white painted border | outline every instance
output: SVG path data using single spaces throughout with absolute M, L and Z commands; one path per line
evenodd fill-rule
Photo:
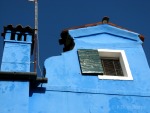
M 111 76 L 107 75 L 98 75 L 99 80 L 100 79 L 104 79 L 117 80 L 133 80 L 133 79 L 130 69 L 127 59 L 126 54 L 125 56 L 125 51 L 123 50 L 117 50 L 103 49 L 98 49 L 98 50 L 100 57 L 118 57 L 120 59 L 120 63 L 123 71 L 124 76 L 113 76 L 109 75 Z

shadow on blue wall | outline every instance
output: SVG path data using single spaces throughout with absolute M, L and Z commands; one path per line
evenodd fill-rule
M 36 93 L 45 93 L 46 89 L 47 88 L 41 86 L 43 85 L 39 83 L 34 83 L 34 86 L 33 83 L 30 83 L 30 90 L 29 95 L 31 98 L 33 94 Z

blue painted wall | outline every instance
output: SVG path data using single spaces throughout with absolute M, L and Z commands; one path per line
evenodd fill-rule
M 74 113 L 80 112 L 85 113 L 121 113 L 119 112 L 126 113 L 149 113 L 150 111 L 148 107 L 150 103 L 149 99 L 150 93 L 150 70 L 142 46 L 142 42 L 138 36 L 139 34 L 111 26 L 106 24 L 96 26 L 69 30 L 69 33 L 73 38 L 75 42 L 75 46 L 73 50 L 64 53 L 63 52 L 61 56 L 57 56 L 49 58 L 45 61 L 46 75 L 49 79 L 49 83 L 45 85 L 46 89 L 45 95 L 40 95 L 40 101 L 44 101 L 44 96 L 48 97 L 47 101 L 49 106 L 43 106 L 44 111 L 43 109 L 42 113 L 48 113 L 48 111 L 54 112 L 56 113 L 60 112 L 67 113 L 65 112 Z M 133 78 L 133 81 L 106 80 L 101 80 L 96 76 L 84 76 L 81 74 L 80 67 L 78 59 L 77 50 L 80 49 L 104 49 L 123 50 L 125 51 L 129 64 Z M 33 95 L 35 98 L 38 95 Z
M 15 32 L 15 39 L 12 40 L 11 37 L 11 32 L 13 31 L 7 30 L 5 35 L 4 44 L 4 49 L 3 56 L 2 60 L 1 71 L 12 72 L 30 72 L 30 62 L 31 44 L 31 35 L 28 34 L 30 33 L 27 33 L 26 40 L 23 38 L 25 38 L 24 35 L 18 40 L 18 34 L 20 34 L 20 32 Z M 23 112 L 24 113 L 28 113 L 29 97 L 29 82 L 10 81 L 0 81 L 0 113 L 19 113 Z
M 143 113 L 150 113 L 149 104 L 150 106 L 150 70 L 142 46 L 142 42 L 138 36 L 139 34 L 125 30 L 112 26 L 105 24 L 95 26 L 70 30 L 69 29 L 69 33 L 73 38 L 75 43 L 75 47 L 71 50 L 63 53 L 59 56 L 50 57 L 46 60 L 44 65 L 46 69 L 46 76 L 49 80 L 47 84 L 44 84 L 35 89 L 30 91 L 30 98 L 27 91 L 26 86 L 22 93 L 25 93 L 22 97 L 22 102 L 14 102 L 13 111 L 9 113 L 14 113 L 19 112 L 20 109 L 22 113 L 76 113 L 80 112 L 85 113 Z M 129 64 L 133 78 L 133 81 L 107 80 L 102 80 L 98 79 L 98 76 L 84 76 L 81 74 L 79 62 L 77 52 L 78 49 L 105 49 L 124 50 L 126 54 Z M 2 92 L 7 90 L 2 86 L 0 91 Z M 3 110 L 4 111 L 7 106 L 2 106 Z M 10 92 L 17 98 L 15 93 Z M 22 91 L 19 88 L 17 92 Z M 2 113 L 8 113 L 4 112 Z

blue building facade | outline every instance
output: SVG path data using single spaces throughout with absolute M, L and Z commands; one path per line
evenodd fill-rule
M 62 31 L 61 35 L 60 44 L 64 44 L 64 52 L 59 56 L 54 56 L 46 59 L 44 64 L 46 71 L 46 76 L 48 79 L 48 83 L 29 89 L 29 81 L 21 82 L 22 81 L 1 81 L 0 84 L 1 85 L 0 90 L 1 91 L 0 102 L 2 113 L 19 113 L 17 112 L 27 113 L 75 113 L 79 112 L 86 113 L 149 113 L 150 95 L 150 81 L 149 83 L 150 75 L 150 69 L 147 62 L 142 46 L 143 38 L 140 34 L 124 29 L 113 24 L 104 19 L 102 22 L 97 23 L 69 29 Z M 1 71 L 18 71 L 25 72 L 24 67 L 20 69 L 12 68 L 17 70 L 13 70 L 10 68 L 2 68 L 7 66 L 3 60 L 2 64 Z M 4 50 L 3 59 L 5 59 L 5 45 Z M 16 84 L 18 83 L 20 84 L 15 86 L 11 84 Z M 25 54 L 21 52 L 23 56 Z

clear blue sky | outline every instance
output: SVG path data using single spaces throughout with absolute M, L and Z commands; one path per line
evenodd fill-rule
M 150 0 L 39 0 L 39 32 L 40 54 L 40 63 L 42 68 L 44 63 L 45 59 L 51 56 L 59 55 L 62 51 L 63 47 L 59 45 L 58 40 L 60 38 L 60 34 L 63 29 L 75 26 L 78 26 L 91 23 L 99 22 L 105 16 L 111 17 L 110 18 L 110 22 L 111 22 L 118 25 L 138 33 L 144 35 L 145 39 L 143 46 L 149 63 L 150 65 Z M 11 24 L 15 26 L 19 24 L 26 26 L 28 25 L 34 28 L 34 3 L 30 2 L 27 1 L 29 0 L 0 0 L 0 30 L 1 34 L 3 31 L 3 26 L 8 26 L 6 25 Z M 3 39 L 1 36 L 0 41 L 0 60 L 2 56 L 3 44 Z

